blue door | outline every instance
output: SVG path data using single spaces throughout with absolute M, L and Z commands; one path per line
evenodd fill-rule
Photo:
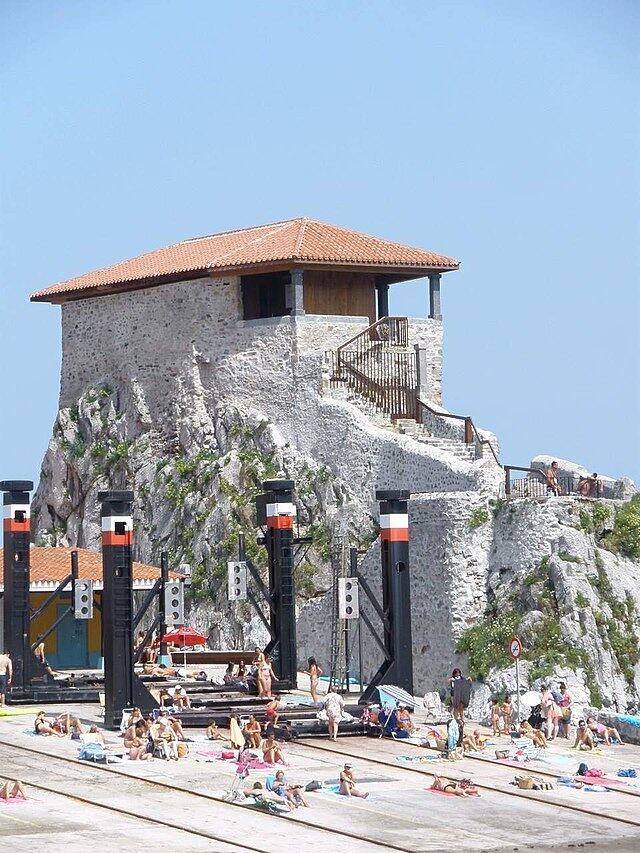
M 61 622 L 57 629 L 57 653 L 48 655 L 51 665 L 55 668 L 88 668 L 89 664 L 87 637 L 87 620 L 76 620 L 71 613 Z M 67 604 L 57 604 L 57 618 L 68 608 Z

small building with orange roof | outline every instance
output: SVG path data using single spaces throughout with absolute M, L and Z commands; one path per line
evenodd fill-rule
M 41 606 L 46 599 L 71 572 L 71 552 L 78 551 L 78 579 L 93 581 L 94 597 L 93 619 L 89 620 L 75 619 L 71 613 L 47 639 L 45 644 L 46 656 L 52 668 L 96 668 L 100 665 L 101 653 L 101 633 L 102 627 L 100 605 L 103 585 L 102 568 L 102 556 L 99 552 L 67 547 L 32 547 L 30 553 L 30 602 L 33 613 Z M 46 631 L 71 604 L 70 584 L 31 625 L 31 642 Z M 160 568 L 135 562 L 133 566 L 133 592 L 149 590 L 160 576 Z M 3 549 L 0 549 L 0 594 L 4 595 L 3 556 Z M 3 635 L 2 628 L 3 608 L 0 606 L 0 639 Z

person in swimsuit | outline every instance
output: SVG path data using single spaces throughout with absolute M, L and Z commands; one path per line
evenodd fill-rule
M 261 727 L 254 714 L 251 714 L 248 721 L 243 729 L 243 733 L 247 742 L 254 748 L 259 748 L 261 741 Z
M 206 736 L 208 740 L 225 740 L 224 736 L 219 732 L 217 725 L 214 719 L 209 720 L 206 732 Z
M 578 727 L 576 733 L 576 739 L 573 746 L 574 749 L 588 750 L 590 751 L 595 748 L 595 744 L 593 736 L 586 724 L 585 720 L 579 720 Z
M 503 730 L 504 734 L 509 735 L 511 731 L 512 727 L 513 712 L 514 710 L 512 702 L 511 695 L 507 693 L 501 707 L 501 712 L 503 720 Z
M 280 717 L 279 708 L 280 703 L 278 698 L 274 697 L 271 702 L 268 703 L 265 709 L 265 714 L 267 718 L 265 725 L 265 729 L 270 726 L 276 726 Z
M 546 485 L 548 494 L 552 494 L 558 496 L 562 494 L 562 492 L 557 479 L 558 465 L 557 461 L 553 461 L 551 465 L 547 470 L 545 476 Z
M 467 797 L 472 796 L 479 796 L 479 792 L 476 786 L 469 780 L 462 780 L 458 782 L 439 776 L 435 776 L 434 780 L 431 786 L 431 790 L 441 791 L 451 793 L 457 796 Z
M 569 728 L 571 717 L 571 713 L 572 697 L 565 683 L 561 682 L 559 686 L 560 690 L 560 697 L 559 708 L 560 712 L 559 725 L 559 735 L 565 738 L 569 738 Z
M 362 792 L 357 789 L 355 775 L 352 768 L 352 765 L 347 763 L 344 766 L 340 774 L 340 785 L 339 794 L 350 797 L 365 798 L 369 797 L 369 792 Z
M 528 721 L 524 720 L 520 723 L 519 732 L 520 736 L 529 738 L 537 746 L 543 748 L 547 748 L 547 740 L 543 732 L 534 728 Z
M 58 729 L 54 728 L 54 724 L 49 721 L 46 716 L 44 711 L 39 711 L 35 719 L 34 726 L 34 730 L 37 735 L 51 736 L 53 735 L 61 737 L 64 737 L 64 733 Z
M 599 738 L 607 745 L 611 745 L 611 739 L 613 738 L 618 740 L 622 745 L 622 741 L 619 733 L 617 729 L 613 727 L 609 727 L 601 723 L 596 722 L 595 718 L 589 717 L 586 722 L 589 730 Z
M 11 683 L 12 677 L 12 664 L 10 656 L 7 652 L 3 654 L 0 654 L 0 707 L 5 707 L 5 696 L 8 687 Z
M 287 763 L 282 753 L 279 745 L 272 734 L 269 734 L 262 742 L 263 759 L 265 763 L 272 764 L 278 763 L 283 764 Z
M 256 681 L 258 689 L 258 697 L 271 697 L 271 686 L 269 682 L 269 666 L 263 653 L 257 648 L 257 656 L 254 662 L 256 670 Z
M 495 698 L 491 700 L 491 721 L 493 736 L 500 736 L 500 723 L 501 707 L 498 699 Z
M 42 668 L 45 673 L 53 678 L 55 675 L 48 662 L 46 658 L 45 651 L 45 646 L 43 641 L 36 646 L 34 650 L 34 655 L 40 663 Z
M 306 673 L 310 678 L 310 694 L 314 703 L 318 703 L 319 701 L 317 693 L 317 689 L 320 675 L 322 675 L 322 671 L 314 657 L 308 657 L 308 665 L 309 669 Z

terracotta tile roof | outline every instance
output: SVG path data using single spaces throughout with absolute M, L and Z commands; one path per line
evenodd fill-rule
M 102 557 L 100 553 L 82 549 L 74 549 L 70 547 L 33 547 L 30 551 L 30 585 L 32 589 L 36 585 L 50 585 L 54 587 L 70 573 L 70 555 L 73 549 L 78 551 L 78 566 L 80 579 L 92 580 L 102 582 Z M 155 581 L 160 575 L 160 570 L 156 567 L 134 562 L 133 567 L 133 575 L 134 583 L 149 584 Z M 0 549 L 0 584 L 4 585 L 3 549 Z
M 261 268 L 307 264 L 314 265 L 372 267 L 392 270 L 443 271 L 457 269 L 460 262 L 448 257 L 306 218 L 300 218 L 271 224 L 190 239 L 42 289 L 31 295 L 32 301 L 59 301 L 116 290 L 128 290 L 165 280 L 184 278 L 191 274 L 259 272 Z

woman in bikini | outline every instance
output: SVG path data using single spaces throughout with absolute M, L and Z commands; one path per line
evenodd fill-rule
M 537 746 L 543 748 L 547 748 L 547 740 L 543 732 L 534 728 L 528 721 L 524 720 L 520 723 L 519 732 L 520 736 L 529 738 Z
M 310 678 L 310 694 L 314 703 L 318 703 L 319 701 L 317 693 L 317 689 L 320 675 L 322 675 L 322 671 L 314 657 L 308 657 L 308 666 L 309 668 L 306 674 L 308 674 Z
M 478 789 L 471 781 L 466 779 L 458 782 L 439 776 L 435 776 L 434 781 L 431 786 L 431 790 L 441 791 L 463 797 L 476 796 L 480 795 Z
M 44 711 L 40 711 L 35 718 L 34 727 L 35 733 L 38 735 L 50 736 L 54 735 L 60 737 L 65 737 L 64 732 L 54 727 L 54 724 L 50 723 L 46 716 Z
M 256 681 L 258 689 L 258 697 L 271 697 L 271 686 L 269 676 L 269 672 L 270 668 L 263 653 L 257 648 L 257 655 L 254 664 L 256 668 Z
M 243 729 L 243 733 L 247 742 L 254 748 L 259 748 L 261 741 L 261 727 L 254 714 L 251 714 L 248 721 Z
M 278 744 L 272 734 L 271 734 L 266 737 L 262 743 L 263 759 L 265 763 L 272 764 L 278 763 L 283 764 L 287 764 Z
M 611 745 L 611 739 L 617 739 L 621 745 L 622 741 L 619 733 L 617 729 L 613 727 L 609 727 L 601 723 L 596 722 L 595 718 L 589 717 L 587 720 L 587 726 L 591 733 L 601 739 L 607 746 Z

